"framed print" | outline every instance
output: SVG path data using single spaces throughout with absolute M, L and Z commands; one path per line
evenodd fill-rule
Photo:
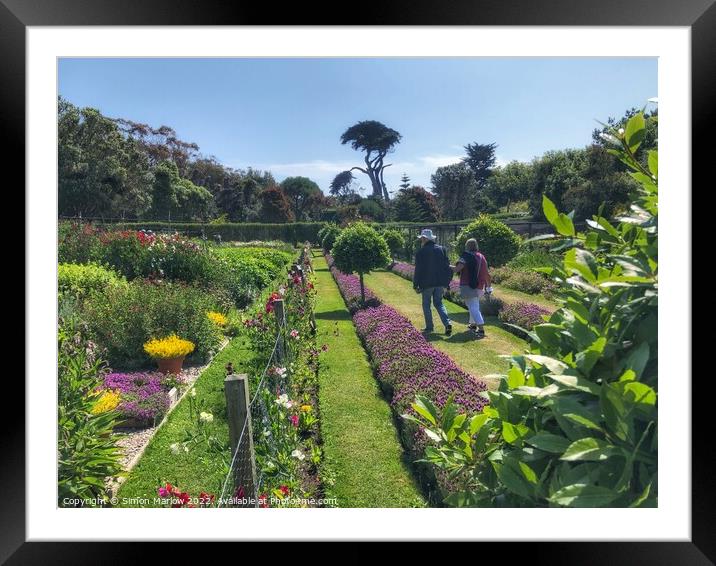
M 708 119 L 713 113 L 716 8 L 709 1 L 501 5 L 483 2 L 388 4 L 351 22 L 326 13 L 321 23 L 306 6 L 271 13 L 257 6 L 231 8 L 211 2 L 181 7 L 162 1 L 131 5 L 3 1 L 0 10 L 5 130 L 11 140 L 7 163 L 26 163 L 26 382 L 7 380 L 8 399 L 24 399 L 25 427 L 6 427 L 2 558 L 12 565 L 58 557 L 74 564 L 90 562 L 109 545 L 126 561 L 147 550 L 122 541 L 521 541 L 521 549 L 559 563 L 712 563 L 715 498 L 709 471 L 708 385 L 692 377 L 712 335 L 692 328 L 692 304 L 709 272 L 692 276 L 692 228 L 692 185 L 709 162 Z

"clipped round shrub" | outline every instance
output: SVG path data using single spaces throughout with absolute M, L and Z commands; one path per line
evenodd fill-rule
M 387 266 L 391 261 L 389 248 L 386 242 L 376 230 L 363 223 L 356 223 L 343 230 L 335 241 L 331 252 L 336 266 L 340 270 L 345 273 L 355 273 L 364 274 L 376 269 Z
M 64 263 L 58 265 L 58 290 L 60 294 L 68 294 L 78 298 L 83 298 L 93 292 L 101 291 L 111 286 L 116 286 L 126 283 L 124 279 L 118 275 L 115 271 L 94 263 L 86 264 L 70 264 Z
M 326 227 L 321 243 L 322 246 L 325 251 L 330 251 L 333 247 L 336 240 L 342 231 L 336 224 L 331 224 Z
M 459 233 L 455 242 L 458 250 L 462 251 L 468 239 L 473 238 L 477 240 L 480 252 L 484 254 L 490 266 L 498 267 L 510 261 L 518 253 L 521 241 L 519 236 L 505 224 L 487 215 L 480 215 L 476 220 L 472 222 Z
M 402 233 L 395 229 L 386 229 L 381 232 L 382 236 L 386 242 L 390 251 L 393 256 L 402 252 L 403 252 L 405 245 L 405 239 Z

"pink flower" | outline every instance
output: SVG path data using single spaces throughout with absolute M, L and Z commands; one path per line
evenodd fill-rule
M 293 329 L 290 333 L 290 336 L 295 339 L 297 339 L 299 336 L 299 334 L 297 330 Z
M 289 417 L 294 427 L 298 427 L 299 422 L 299 418 L 298 415 L 290 415 L 290 417 Z

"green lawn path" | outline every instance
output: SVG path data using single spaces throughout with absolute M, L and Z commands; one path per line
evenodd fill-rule
M 317 299 L 315 312 L 318 345 L 327 344 L 328 350 L 320 356 L 319 387 L 320 417 L 324 456 L 322 467 L 322 477 L 327 497 L 336 497 L 338 507 L 425 507 L 425 501 L 408 467 L 397 433 L 390 406 L 382 396 L 364 349 L 356 333 L 350 315 L 322 256 L 316 251 L 312 256 L 316 278 Z
M 477 341 L 466 328 L 469 318 L 467 310 L 444 299 L 445 305 L 453 324 L 453 335 L 446 338 L 437 313 L 433 307 L 433 316 L 436 332 L 427 337 L 434 347 L 449 355 L 458 366 L 468 373 L 484 380 L 490 389 L 495 389 L 499 381 L 497 378 L 486 378 L 491 374 L 505 374 L 509 368 L 508 360 L 499 356 L 525 352 L 526 342 L 504 329 L 497 317 L 485 317 L 486 338 Z M 413 290 L 411 282 L 390 271 L 378 270 L 365 276 L 365 283 L 379 298 L 382 302 L 391 306 L 405 316 L 419 329 L 425 326 L 420 296 Z M 506 297 L 504 293 L 500 295 Z

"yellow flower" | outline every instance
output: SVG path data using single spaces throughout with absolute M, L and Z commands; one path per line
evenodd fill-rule
M 226 316 L 218 312 L 211 311 L 207 312 L 207 316 L 210 320 L 216 324 L 221 327 L 225 326 L 227 324 L 228 320 Z
M 105 390 L 97 400 L 91 410 L 91 413 L 95 415 L 113 410 L 117 407 L 120 401 L 120 392 L 117 390 Z
M 310 405 L 302 405 L 299 409 L 303 412 L 309 412 L 312 410 L 312 406 Z
M 144 351 L 153 358 L 166 359 L 181 357 L 190 354 L 194 349 L 194 344 L 187 340 L 182 339 L 175 335 L 170 336 L 162 339 L 152 339 L 144 344 Z

